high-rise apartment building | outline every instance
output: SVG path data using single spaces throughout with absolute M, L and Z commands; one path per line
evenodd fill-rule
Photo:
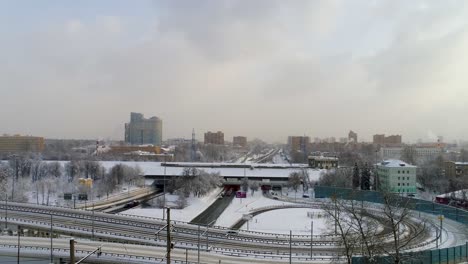
M 235 146 L 246 147 L 247 145 L 247 137 L 241 136 L 237 136 L 233 137 L 233 146 Z
M 16 136 L 0 136 L 0 153 L 4 154 L 7 153 L 30 152 L 41 152 L 44 150 L 45 144 L 44 138 L 40 137 L 24 136 L 14 135 Z
M 306 136 L 289 136 L 288 139 L 288 145 L 292 151 L 299 151 L 306 150 L 309 148 L 310 142 L 310 138 Z
M 358 137 L 357 133 L 353 132 L 355 131 L 350 130 L 348 136 L 348 142 L 352 142 L 357 143 L 358 141 Z
M 213 132 L 209 131 L 204 134 L 204 144 L 211 144 L 220 145 L 224 145 L 224 133 L 220 131 L 216 132 Z
M 150 144 L 156 146 L 161 146 L 162 142 L 162 120 L 157 117 L 152 117 L 148 119 L 144 118 L 143 114 L 139 113 L 133 113 L 133 111 L 130 115 L 130 122 L 125 124 L 125 142 L 129 143 L 133 145 L 145 145 Z

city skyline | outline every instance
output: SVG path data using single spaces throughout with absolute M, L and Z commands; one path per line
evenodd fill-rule
M 467 138 L 468 124 L 460 122 L 468 111 L 468 76 L 462 72 L 467 67 L 468 21 L 468 8 L 464 1 L 263 1 L 199 1 L 195 2 L 153 1 L 130 2 L 126 1 L 85 1 L 64 3 L 53 1 L 6 1 L 0 3 L 0 53 L 4 61 L 1 65 L 0 89 L 2 100 L 0 111 L 1 134 L 22 134 L 50 138 L 123 139 L 123 125 L 132 111 L 160 117 L 164 122 L 164 139 L 180 137 L 189 138 L 194 127 L 200 141 L 205 131 L 223 131 L 228 139 L 240 135 L 272 142 L 285 142 L 290 135 L 317 137 L 346 137 L 349 130 L 357 131 L 360 141 L 371 141 L 373 134 L 401 134 L 405 142 L 437 140 L 437 136 L 444 136 L 447 142 Z

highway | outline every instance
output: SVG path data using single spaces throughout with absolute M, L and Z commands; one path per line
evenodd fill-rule
M 191 221 L 190 223 L 192 224 L 199 225 L 207 225 L 213 223 L 224 211 L 229 205 L 232 201 L 236 195 L 232 195 L 223 197 L 219 196 L 218 199 L 205 210 Z

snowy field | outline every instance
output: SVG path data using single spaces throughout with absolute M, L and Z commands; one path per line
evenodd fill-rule
M 285 209 L 275 210 L 263 213 L 256 216 L 248 222 L 248 230 L 253 231 L 271 233 L 289 234 L 290 230 L 292 231 L 293 235 L 311 235 L 311 223 L 313 220 L 313 234 L 316 235 L 324 234 L 331 231 L 329 228 L 329 222 L 325 217 L 325 212 L 319 209 L 297 208 L 292 208 L 290 209 Z M 247 222 L 241 229 L 247 230 Z M 309 211 L 312 217 L 307 216 Z
M 229 227 L 236 223 L 240 219 L 242 218 L 244 214 L 249 214 L 251 210 L 253 210 L 264 207 L 277 205 L 292 204 L 290 203 L 284 202 L 267 198 L 263 196 L 261 192 L 257 191 L 252 197 L 251 192 L 248 191 L 247 198 L 235 198 L 232 202 L 226 209 L 216 222 L 216 225 L 222 226 Z

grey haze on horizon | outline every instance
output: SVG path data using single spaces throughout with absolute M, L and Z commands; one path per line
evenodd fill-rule
M 123 124 L 129 121 L 130 111 L 141 112 L 147 117 L 155 115 L 163 119 L 163 137 L 190 137 L 194 127 L 200 140 L 205 131 L 224 130 L 227 140 L 238 134 L 270 141 L 285 142 L 288 135 L 307 135 L 313 137 L 344 137 L 350 129 L 358 133 L 360 139 L 370 140 L 374 133 L 402 134 L 404 141 L 422 139 L 434 140 L 436 135 L 442 135 L 447 139 L 467 139 L 468 123 L 464 122 L 468 113 L 468 5 L 466 1 L 346 0 L 288 1 L 275 0 L 137 1 L 24 1 L 0 1 L 0 133 L 37 135 L 49 138 L 100 138 L 123 139 Z

